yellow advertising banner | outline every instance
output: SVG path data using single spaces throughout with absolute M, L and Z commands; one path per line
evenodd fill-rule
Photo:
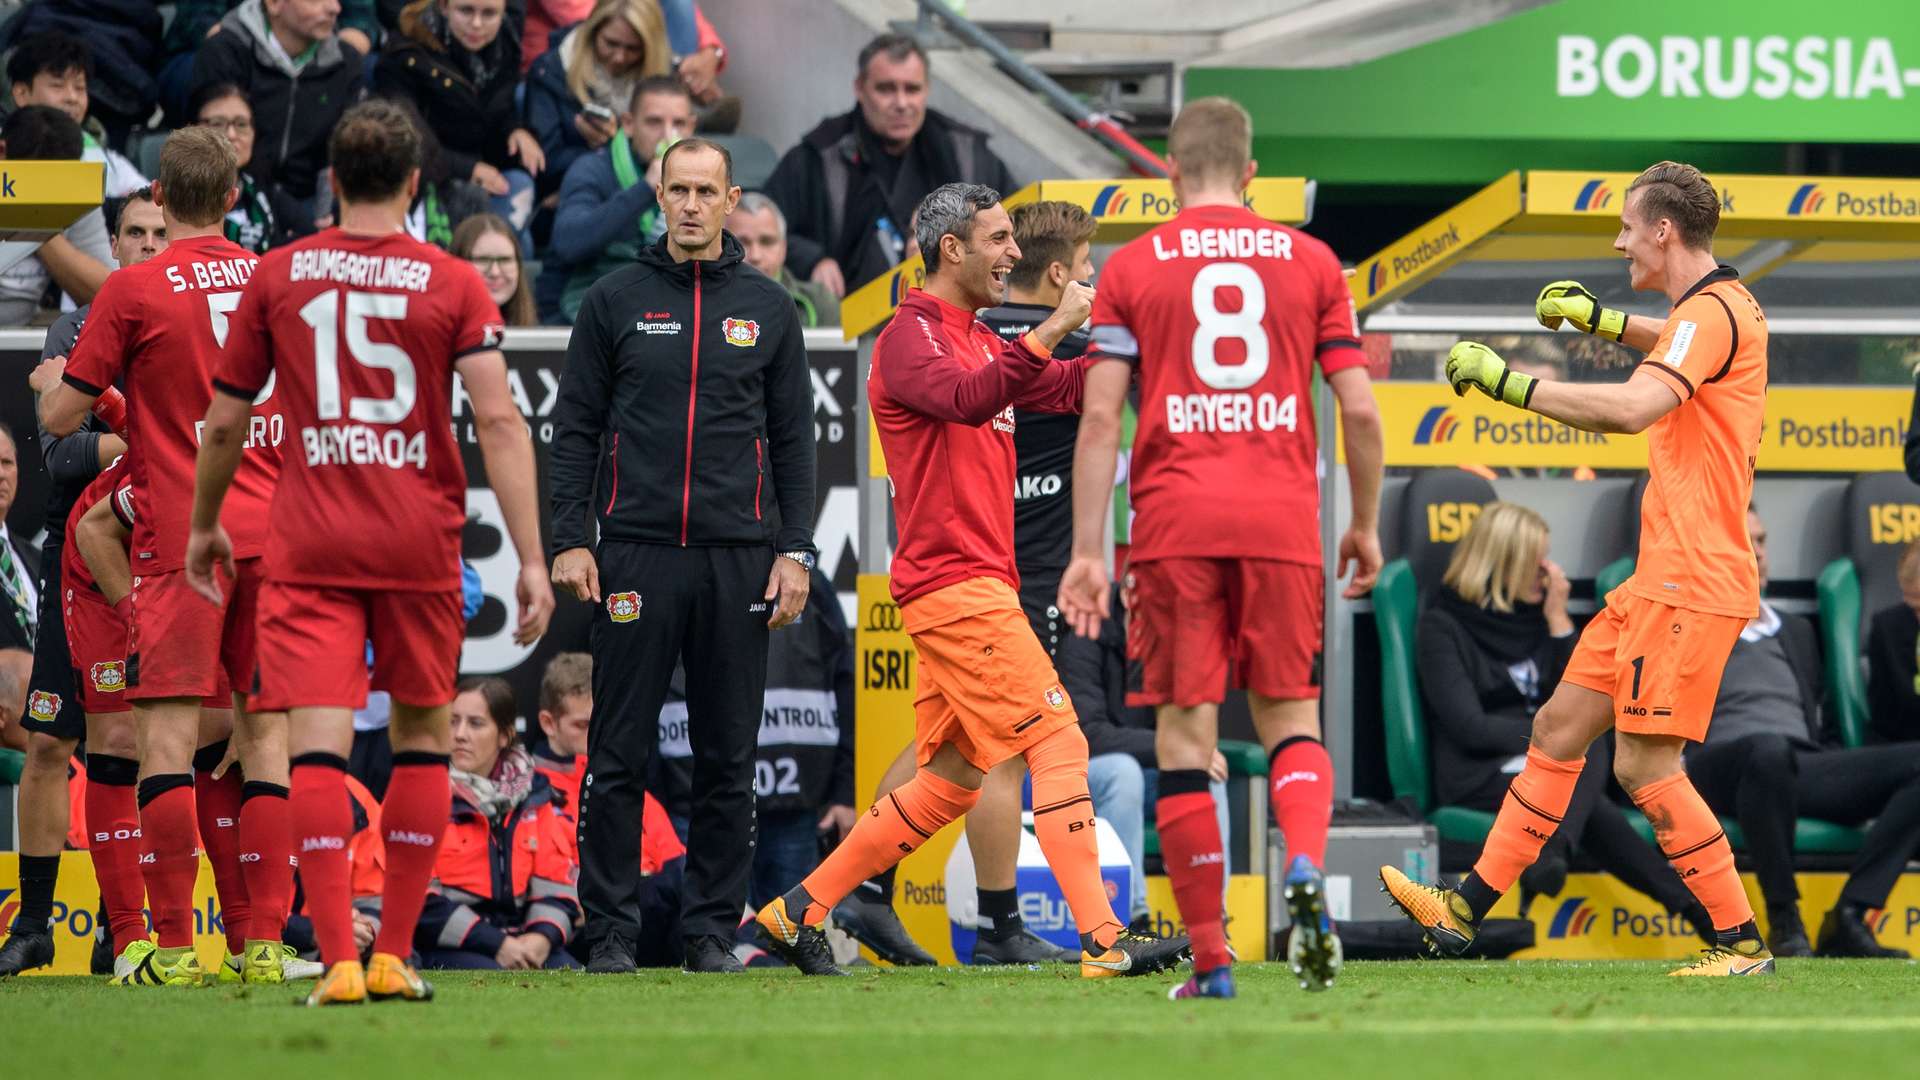
M 56 951 L 53 965 L 28 974 L 88 975 L 100 895 L 89 854 L 70 850 L 62 855 L 53 908 L 53 929 Z M 195 942 L 203 967 L 212 972 L 225 956 L 225 942 L 220 903 L 215 893 L 211 865 L 203 858 L 195 886 L 193 918 Z M 19 868 L 17 852 L 0 853 L 0 929 L 10 924 L 18 905 Z
M 0 169 L 0 233 L 29 232 L 55 232 L 66 228 L 90 210 L 99 208 L 104 166 L 97 162 L 7 160 Z
M 1721 207 L 1720 235 L 1795 238 L 1860 238 L 1884 243 L 1920 238 L 1920 181 L 1853 177 L 1709 175 L 1719 192 Z M 1520 232 L 1570 226 L 1569 222 L 1542 219 L 1601 219 L 1587 228 L 1615 231 L 1627 189 L 1637 174 L 1533 171 L 1526 173 L 1526 220 L 1520 223 Z
M 1361 312 L 1396 298 L 1464 256 L 1468 251 L 1518 215 L 1522 205 L 1521 173 L 1510 173 L 1357 265 L 1347 279 L 1355 306 Z
M 1373 386 L 1384 424 L 1387 465 L 1637 469 L 1647 467 L 1647 441 L 1644 436 L 1602 435 L 1575 430 L 1545 417 L 1501 404 L 1475 391 L 1459 397 L 1444 382 L 1387 381 Z M 1900 387 L 1778 387 L 1770 389 L 1757 469 L 1778 472 L 1862 472 L 1900 469 L 1913 392 Z
M 1681 959 L 1695 955 L 1702 945 L 1683 918 L 1669 914 L 1656 902 L 1605 874 L 1571 874 L 1559 897 L 1536 897 L 1527 916 L 1535 925 L 1535 947 L 1516 953 L 1519 959 Z M 1900 878 L 1884 908 L 1868 912 L 1868 924 L 1883 945 L 1920 952 L 1920 874 L 1907 873 Z M 1802 923 L 1815 929 L 1836 902 L 1847 877 L 1839 873 L 1798 873 Z M 1742 874 L 1747 895 L 1765 930 L 1765 900 L 1751 874 Z M 1496 918 L 1517 918 L 1517 890 L 1503 898 L 1490 914 Z

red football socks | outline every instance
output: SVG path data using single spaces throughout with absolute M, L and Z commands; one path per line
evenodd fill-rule
M 1114 914 L 1100 870 L 1094 812 L 1087 781 L 1088 745 L 1077 723 L 1059 729 L 1024 751 L 1032 781 L 1035 835 L 1074 918 L 1077 930 L 1104 951 L 1124 927 Z
M 292 846 L 293 838 L 288 787 L 261 781 L 248 781 L 244 785 L 239 827 L 242 873 L 251 905 L 251 917 L 247 932 L 250 939 L 281 941 L 291 901 L 293 874 Z
M 302 887 L 322 959 L 328 966 L 360 958 L 354 939 L 348 849 L 354 827 L 351 800 L 345 785 L 346 760 L 328 753 L 307 753 L 291 759 L 291 789 L 288 806 Z
M 241 873 L 239 823 L 243 790 L 239 768 L 230 768 L 217 781 L 211 774 L 224 757 L 229 743 L 225 739 L 199 750 L 194 757 L 194 794 L 200 839 L 212 867 L 229 954 L 240 954 L 249 935 L 251 905 L 245 876 Z
M 1192 945 L 1195 971 L 1207 972 L 1231 963 L 1223 925 L 1222 898 L 1225 876 L 1225 854 L 1207 773 L 1203 770 L 1162 770 L 1159 775 L 1156 817 L 1164 865 Z
M 89 853 L 104 906 L 116 955 L 147 934 L 144 914 L 145 886 L 140 866 L 142 833 L 136 789 L 138 765 L 135 760 L 96 753 L 87 755 L 84 808 L 89 844 Z
M 1295 856 L 1306 855 L 1316 868 L 1323 868 L 1332 803 L 1333 781 L 1332 763 L 1323 742 L 1310 736 L 1297 736 L 1282 741 L 1271 754 L 1269 776 L 1271 813 L 1285 841 L 1286 858 L 1290 862 Z
M 1708 910 L 1716 931 L 1731 931 L 1754 919 L 1753 911 L 1737 872 L 1731 847 L 1718 820 L 1683 771 L 1629 793 L 1631 797 L 1653 825 L 1657 843 L 1681 879 Z
M 894 866 L 944 826 L 964 815 L 979 799 L 979 790 L 967 790 L 922 768 L 906 783 L 877 799 L 844 839 L 799 886 L 809 899 L 804 911 L 795 912 L 806 925 L 819 925 L 837 902 L 866 880 Z
M 380 928 L 374 950 L 405 958 L 412 950 L 413 934 L 432 878 L 440 842 L 452 812 L 448 755 L 421 751 L 399 751 L 393 755 L 393 769 L 380 815 L 386 861 Z
M 1513 779 L 1472 873 L 1493 890 L 1501 895 L 1510 890 L 1521 872 L 1533 864 L 1563 818 L 1586 760 L 1584 756 L 1565 762 L 1554 760 L 1536 747 L 1529 746 L 1523 771 Z
M 138 782 L 138 795 L 142 851 L 142 872 L 159 948 L 189 947 L 193 944 L 193 894 L 199 868 L 200 850 L 195 819 L 194 781 L 190 773 L 152 775 Z

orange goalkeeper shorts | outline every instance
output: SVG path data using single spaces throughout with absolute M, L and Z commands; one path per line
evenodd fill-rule
M 1606 597 L 1606 607 L 1585 627 L 1562 680 L 1608 695 L 1613 701 L 1616 730 L 1633 734 L 1676 736 L 1699 743 L 1705 739 L 1727 659 L 1748 621 L 1738 617 L 1694 611 L 1654 602 L 1620 587 Z
M 905 627 L 914 642 L 918 663 L 918 687 L 915 700 L 917 761 L 924 766 L 942 744 L 952 743 L 971 764 L 984 771 L 1017 755 L 1059 729 L 1077 723 L 1077 716 L 1046 652 L 1037 639 L 1012 587 L 995 579 L 977 578 L 949 586 L 911 601 L 901 609 Z

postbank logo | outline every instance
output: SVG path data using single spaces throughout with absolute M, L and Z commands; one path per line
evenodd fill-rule
M 1366 283 L 1366 293 L 1369 298 L 1377 295 L 1386 284 L 1386 265 L 1384 261 L 1376 261 L 1369 271 Z
M 1800 186 L 1792 197 L 1786 211 L 1788 216 L 1799 216 L 1805 214 L 1819 212 L 1826 200 L 1826 196 L 1817 183 L 1807 183 Z
M 1415 445 L 1431 445 L 1450 441 L 1457 435 L 1459 427 L 1457 420 L 1446 405 L 1436 405 L 1429 408 L 1423 415 L 1418 423 L 1412 440 Z
M 1585 897 L 1573 897 L 1563 902 L 1556 912 L 1549 926 L 1548 937 L 1554 939 L 1583 936 L 1589 933 L 1597 917 L 1597 913 L 1587 902 Z
M 1608 208 L 1614 193 L 1603 178 L 1595 178 L 1587 182 L 1580 190 L 1574 202 L 1574 211 L 1582 211 L 1603 210 Z
M 1096 220 L 1111 214 L 1120 214 L 1125 212 L 1130 199 L 1119 183 L 1106 185 L 1095 198 L 1089 212 Z

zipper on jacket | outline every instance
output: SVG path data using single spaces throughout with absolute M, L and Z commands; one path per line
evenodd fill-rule
M 756 437 L 754 441 L 756 456 L 756 484 L 754 502 L 754 512 L 757 521 L 761 519 L 761 497 L 764 478 L 764 464 L 761 438 Z
M 680 540 L 683 547 L 688 544 L 690 504 L 691 474 L 700 343 L 702 289 L 700 261 L 695 260 L 693 264 L 694 276 L 694 293 L 691 373 L 687 417 L 683 487 L 683 520 Z
M 611 476 L 611 488 L 610 495 L 605 512 L 608 517 L 612 514 L 617 497 L 618 483 L 618 461 L 617 456 L 619 435 L 617 431 L 613 436 L 610 454 Z

